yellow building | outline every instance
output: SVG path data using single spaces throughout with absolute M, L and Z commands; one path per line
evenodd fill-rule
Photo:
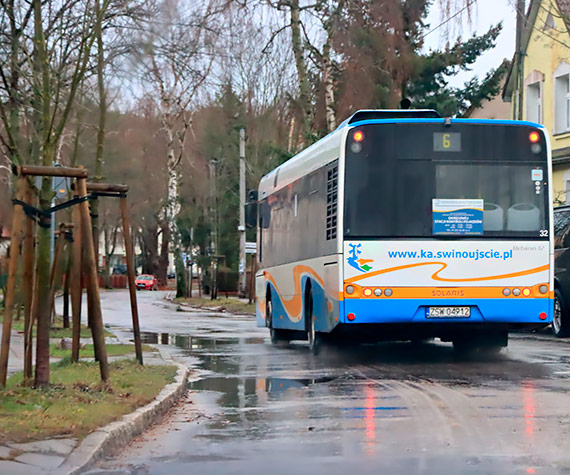
M 511 104 L 511 117 L 516 120 L 518 113 L 518 103 L 519 91 L 522 86 L 523 105 L 522 110 L 523 119 L 543 124 L 550 134 L 553 158 L 553 183 L 555 204 L 570 203 L 570 27 L 570 0 L 532 0 L 526 18 L 526 28 L 522 35 L 523 69 L 522 79 L 519 74 L 520 62 L 516 54 L 503 91 L 503 99 Z

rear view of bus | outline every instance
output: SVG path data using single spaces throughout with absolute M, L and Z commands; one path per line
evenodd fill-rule
M 553 268 L 550 158 L 548 136 L 540 125 L 525 122 L 440 119 L 372 120 L 349 123 L 340 175 L 343 204 L 343 299 L 341 315 L 342 330 L 389 339 L 418 339 L 436 337 L 453 342 L 458 348 L 479 347 L 500 348 L 507 345 L 508 330 L 518 328 L 538 328 L 551 323 L 553 311 Z

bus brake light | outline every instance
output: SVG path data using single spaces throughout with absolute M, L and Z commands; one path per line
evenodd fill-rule
M 356 131 L 353 136 L 353 139 L 357 142 L 361 142 L 364 138 L 364 134 L 360 131 Z
M 535 143 L 538 142 L 540 137 L 539 136 L 538 132 L 534 131 L 532 131 L 529 135 L 529 139 L 531 143 Z

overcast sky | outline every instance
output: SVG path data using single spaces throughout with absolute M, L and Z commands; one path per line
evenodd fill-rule
M 460 74 L 449 82 L 454 86 L 462 85 L 467 80 L 474 75 L 482 77 L 491 69 L 498 67 L 504 58 L 512 59 L 515 45 L 515 12 L 512 0 L 478 0 L 473 4 L 472 17 L 472 26 L 468 25 L 466 16 L 462 15 L 463 39 L 475 33 L 480 34 L 484 33 L 492 26 L 502 21 L 503 29 L 499 37 L 495 48 L 481 56 L 474 66 L 472 72 Z M 446 34 L 445 27 L 441 27 L 425 37 L 426 49 L 444 48 L 446 42 Z M 441 12 L 436 0 L 427 19 L 432 30 L 442 23 Z M 451 38 L 456 38 L 458 28 L 458 24 L 452 25 L 450 21 Z

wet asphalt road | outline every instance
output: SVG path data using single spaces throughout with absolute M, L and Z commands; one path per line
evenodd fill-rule
M 238 473 L 337 474 L 385 473 L 390 474 L 453 474 L 474 473 L 525 474 L 570 473 L 570 340 L 562 341 L 545 336 L 512 336 L 508 350 L 498 356 L 458 361 L 450 344 L 436 343 L 418 346 L 402 342 L 331 351 L 312 357 L 304 343 L 281 347 L 270 346 L 266 330 L 256 328 L 253 318 L 195 312 L 176 312 L 176 306 L 161 300 L 163 292 L 139 292 L 141 323 L 147 341 L 162 344 L 161 348 L 195 370 L 188 397 L 159 424 L 109 460 L 102 462 L 89 473 L 178 474 Z M 104 320 L 111 325 L 130 327 L 127 293 L 117 291 L 103 294 Z

